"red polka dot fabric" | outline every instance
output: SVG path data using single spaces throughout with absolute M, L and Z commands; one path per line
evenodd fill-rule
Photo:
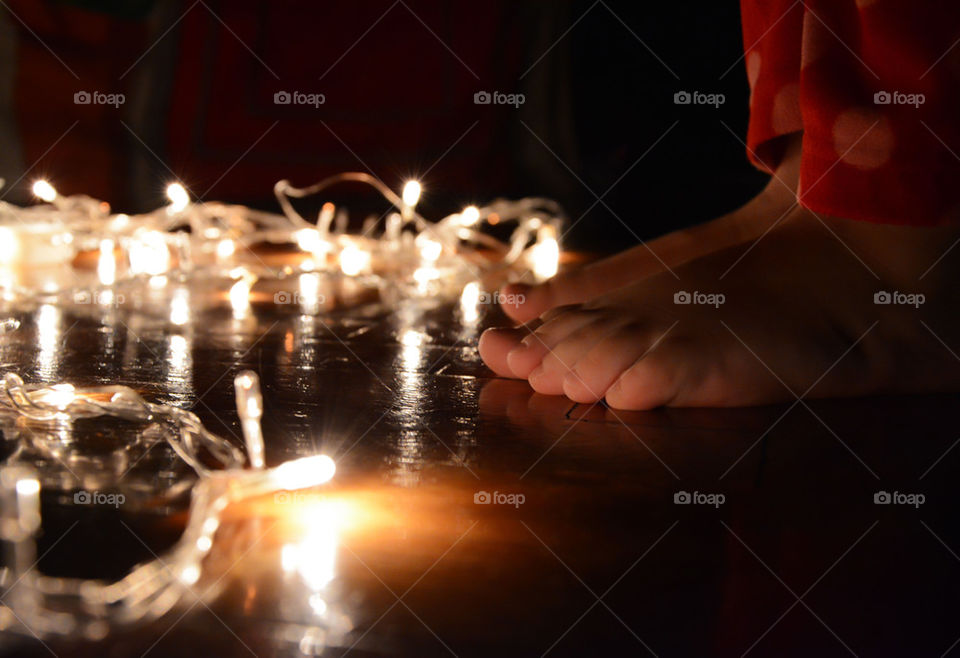
M 741 0 L 746 69 L 751 90 L 747 156 L 760 168 L 771 172 L 783 156 L 784 136 L 802 131 L 801 168 L 798 199 L 803 206 L 827 215 L 880 223 L 931 225 L 960 222 L 960 0 Z

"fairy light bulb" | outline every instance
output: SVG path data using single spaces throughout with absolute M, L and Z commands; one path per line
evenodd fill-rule
M 278 487 L 288 490 L 296 490 L 321 485 L 332 479 L 336 471 L 336 465 L 333 459 L 326 455 L 318 455 L 285 462 L 274 469 L 272 475 Z
M 417 204 L 420 198 L 422 190 L 421 184 L 415 180 L 410 180 L 405 183 L 402 193 L 403 204 L 412 210 Z
M 530 255 L 532 272 L 540 280 L 548 279 L 557 273 L 559 262 L 559 247 L 555 230 L 551 225 L 541 227 L 538 231 L 538 241 L 531 249 Z
M 183 211 L 189 205 L 190 201 L 189 195 L 182 184 L 176 182 L 168 185 L 166 189 L 166 194 L 170 202 L 169 210 L 175 213 Z
M 474 205 L 470 205 L 463 209 L 460 214 L 460 224 L 468 227 L 476 225 L 480 218 L 480 212 L 478 207 Z
M 61 410 L 65 410 L 75 400 L 75 387 L 70 384 L 58 384 L 50 387 L 44 397 L 44 401 Z
M 355 276 L 369 269 L 371 258 L 370 253 L 353 245 L 348 245 L 341 251 L 340 258 L 340 264 L 342 272 L 348 276 Z
M 170 266 L 170 251 L 164 233 L 156 230 L 141 230 L 128 247 L 130 269 L 135 274 L 146 274 L 152 276 L 158 276 L 167 272 Z
M 476 322 L 479 317 L 479 303 L 481 299 L 481 290 L 479 281 L 473 281 L 465 284 L 460 299 L 460 308 L 464 321 L 471 323 Z
M 257 469 L 264 469 L 264 442 L 261 425 L 261 420 L 263 413 L 263 403 L 258 374 L 248 370 L 240 373 L 234 380 L 237 407 L 248 455 L 252 468 Z
M 424 234 L 418 239 L 421 258 L 425 261 L 431 263 L 436 262 L 439 258 L 443 249 L 443 245 L 439 241 L 429 238 Z
M 19 251 L 19 241 L 16 233 L 13 229 L 3 226 L 0 229 L 0 263 L 5 264 L 11 263 L 17 258 Z
M 236 249 L 235 242 L 230 239 L 222 239 L 217 244 L 216 251 L 217 257 L 221 260 L 225 260 L 229 258 L 234 254 Z
M 233 311 L 234 317 L 239 319 L 246 316 L 250 308 L 250 301 L 249 297 L 251 290 L 251 282 L 245 278 L 237 281 L 231 287 L 229 293 L 229 300 Z
M 112 239 L 104 239 L 100 241 L 98 263 L 97 269 L 100 282 L 104 285 L 111 285 L 115 283 L 116 275 L 116 263 L 114 255 L 115 244 Z
M 57 192 L 53 186 L 47 181 L 43 179 L 37 179 L 32 186 L 32 193 L 38 198 L 48 203 L 52 203 L 58 196 Z

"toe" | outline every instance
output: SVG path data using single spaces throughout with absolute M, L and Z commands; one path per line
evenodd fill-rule
M 529 379 L 532 387 L 539 392 L 552 395 L 560 395 L 565 393 L 564 380 L 581 357 L 597 343 L 617 328 L 621 321 L 615 317 L 599 315 L 583 326 L 571 332 L 561 340 L 544 356 L 540 367 L 530 374 Z M 601 391 L 594 400 L 603 395 Z
M 547 320 L 533 332 L 529 332 L 522 340 L 507 356 L 507 364 L 515 377 L 527 378 L 534 370 L 540 366 L 544 357 L 561 341 L 572 332 L 592 321 L 595 317 L 594 313 L 581 311 L 577 306 L 557 314 L 551 314 Z
M 650 349 L 651 343 L 650 334 L 633 324 L 620 327 L 600 340 L 580 357 L 573 369 L 564 376 L 563 387 L 565 395 L 572 400 L 585 403 L 598 401 L 604 397 L 607 391 L 617 380 L 624 371 L 632 365 Z
M 520 341 L 526 333 L 524 329 L 493 328 L 485 331 L 480 337 L 478 349 L 485 364 L 498 375 L 506 377 L 515 377 L 507 361 L 507 355 L 516 347 L 520 345 Z
M 662 349 L 658 347 L 654 349 L 627 368 L 606 392 L 605 399 L 609 406 L 616 409 L 633 410 L 646 410 L 669 404 L 676 399 L 680 391 L 685 370 L 688 366 L 684 357 L 677 349 Z

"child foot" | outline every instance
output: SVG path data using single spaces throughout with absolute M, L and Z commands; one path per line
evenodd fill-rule
M 539 285 L 509 284 L 503 288 L 504 295 L 523 302 L 503 305 L 503 311 L 516 322 L 528 322 L 556 306 L 583 302 L 696 258 L 758 237 L 795 204 L 799 169 L 800 135 L 789 138 L 785 157 L 763 191 L 741 208 L 719 218 L 687 229 L 679 230 L 598 261 L 558 275 Z
M 823 397 L 953 390 L 960 388 L 960 364 L 950 352 L 960 350 L 960 319 L 955 312 L 958 296 L 954 289 L 960 261 L 952 252 L 931 268 L 960 234 L 957 228 L 892 227 L 817 216 L 799 206 L 761 240 L 716 252 L 676 268 L 679 279 L 662 272 L 583 304 L 556 308 L 543 315 L 543 324 L 532 333 L 524 328 L 487 330 L 480 340 L 480 355 L 498 374 L 528 379 L 534 390 L 586 403 L 604 399 L 614 409 L 648 409 L 659 406 L 740 406 L 792 401 L 794 396 Z

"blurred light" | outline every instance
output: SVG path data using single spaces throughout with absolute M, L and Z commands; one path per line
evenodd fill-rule
M 59 384 L 50 387 L 49 391 L 43 396 L 44 401 L 60 409 L 64 409 L 70 405 L 75 399 L 75 387 L 70 384 Z
M 404 204 L 412 209 L 417 204 L 420 198 L 422 189 L 420 183 L 415 180 L 409 180 L 404 186 L 402 193 L 402 199 Z
M 286 462 L 275 468 L 272 474 L 278 487 L 289 490 L 308 488 L 328 482 L 334 475 L 336 471 L 336 465 L 331 457 L 324 455 L 317 455 Z
M 469 322 L 475 322 L 479 317 L 479 309 L 478 305 L 481 297 L 480 282 L 473 281 L 466 284 L 463 289 L 460 300 L 460 306 L 464 321 Z
M 198 581 L 200 574 L 200 568 L 196 565 L 189 565 L 182 569 L 180 573 L 180 580 L 185 584 L 190 585 L 194 584 Z
M 355 276 L 368 269 L 371 261 L 371 257 L 370 253 L 353 245 L 348 245 L 341 251 L 340 258 L 340 264 L 342 272 L 349 276 Z
M 233 240 L 229 239 L 222 239 L 217 243 L 216 252 L 218 258 L 222 260 L 227 259 L 235 253 L 235 244 Z
M 170 208 L 171 212 L 179 212 L 185 209 L 190 202 L 189 194 L 181 183 L 176 182 L 170 184 L 166 189 L 166 194 L 171 203 Z
M 421 256 L 425 261 L 434 262 L 438 260 L 442 252 L 443 246 L 441 242 L 428 238 L 421 238 L 419 247 Z
M 543 226 L 538 233 L 538 241 L 532 248 L 530 254 L 531 266 L 535 276 L 541 280 L 550 278 L 557 273 L 559 261 L 559 246 L 552 226 Z
M 250 307 L 250 302 L 249 298 L 251 289 L 251 285 L 249 281 L 245 279 L 241 279 L 234 283 L 229 292 L 229 300 L 235 317 L 239 318 L 245 316 Z
M 10 263 L 15 259 L 19 251 L 19 241 L 15 232 L 11 229 L 7 227 L 0 227 L 0 263 Z
M 111 285 L 115 282 L 116 272 L 116 265 L 114 253 L 115 244 L 112 239 L 102 239 L 99 245 L 98 276 L 102 285 Z
M 313 252 L 317 250 L 321 245 L 323 241 L 318 230 L 313 228 L 306 228 L 295 231 L 294 236 L 299 248 L 304 251 Z
M 16 483 L 16 490 L 19 495 L 36 495 L 40 490 L 40 484 L 38 480 L 33 478 L 21 478 Z
M 169 269 L 170 261 L 170 251 L 163 233 L 155 230 L 139 231 L 129 247 L 129 259 L 131 271 L 136 274 L 146 274 L 154 276 L 163 274 Z
M 190 318 L 190 313 L 188 293 L 187 288 L 179 287 L 173 293 L 171 301 L 170 322 L 175 325 L 180 326 L 186 325 Z
M 47 180 L 40 179 L 33 182 L 32 190 L 34 195 L 47 203 L 51 203 L 56 199 L 58 195 L 55 189 Z
M 473 226 L 479 221 L 480 217 L 479 209 L 474 205 L 470 205 L 463 209 L 460 215 L 460 221 L 463 226 Z

